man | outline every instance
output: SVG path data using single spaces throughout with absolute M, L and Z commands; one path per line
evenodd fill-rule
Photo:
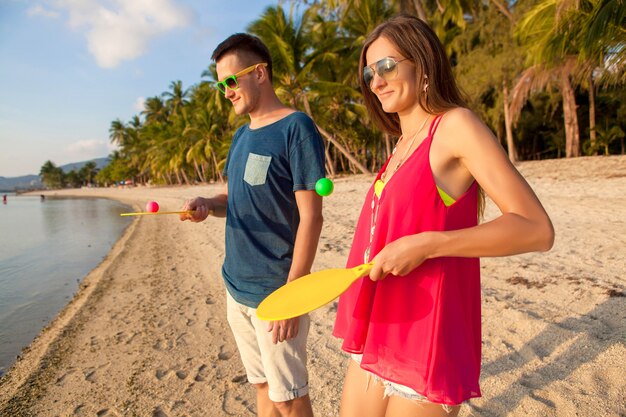
M 285 283 L 310 273 L 322 227 L 322 198 L 314 191 L 316 181 L 324 176 L 324 151 L 322 141 L 311 119 L 306 115 L 284 106 L 275 94 L 272 84 L 272 64 L 268 48 L 257 38 L 246 34 L 235 34 L 221 43 L 212 54 L 219 81 L 217 86 L 231 102 L 237 114 L 249 114 L 250 124 L 240 127 L 234 135 L 224 171 L 228 181 L 224 193 L 210 198 L 198 197 L 185 203 L 182 210 L 193 210 L 191 214 L 181 215 L 181 220 L 204 221 L 208 215 L 226 217 L 225 258 L 222 273 L 227 289 L 227 318 L 234 335 L 249 381 L 257 390 L 258 416 L 313 416 L 308 391 L 308 374 L 306 368 L 306 340 L 309 328 L 309 315 L 284 321 L 264 322 L 257 319 L 255 309 L 266 296 Z

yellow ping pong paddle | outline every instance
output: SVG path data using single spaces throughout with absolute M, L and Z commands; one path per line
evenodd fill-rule
M 120 213 L 120 216 L 131 216 L 152 215 L 156 215 L 177 214 L 189 214 L 193 213 L 193 210 L 190 210 L 186 211 L 174 211 L 152 212 L 136 212 L 124 213 Z
M 369 273 L 374 263 L 368 263 L 353 268 L 343 269 L 331 269 L 320 271 L 301 277 L 282 286 L 265 298 L 258 307 L 256 312 L 258 319 L 272 321 L 283 320 L 299 316 L 312 311 L 330 302 L 346 291 L 353 282 Z

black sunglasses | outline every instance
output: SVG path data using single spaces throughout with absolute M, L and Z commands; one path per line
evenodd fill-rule
M 397 60 L 391 57 L 386 57 L 382 59 L 363 68 L 363 79 L 366 85 L 371 88 L 371 83 L 373 79 L 375 74 L 387 81 L 393 79 L 397 74 L 397 65 L 401 62 L 407 60 L 408 58 Z

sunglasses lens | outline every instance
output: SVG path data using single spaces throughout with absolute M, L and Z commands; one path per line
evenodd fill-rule
M 397 62 L 392 58 L 388 57 L 382 59 L 378 61 L 374 64 L 371 65 L 376 67 L 375 73 L 380 77 L 386 80 L 391 80 L 396 74 L 397 66 Z M 366 66 L 363 70 L 363 78 L 366 85 L 370 86 L 374 76 L 374 71 L 370 66 Z
M 234 90 L 235 89 L 239 86 L 238 85 L 236 78 L 233 76 L 231 76 L 224 80 L 225 85 L 229 88 Z
M 233 75 L 232 75 L 222 81 L 218 82 L 215 83 L 217 87 L 221 92 L 225 94 L 226 92 L 226 88 L 233 90 L 235 90 L 238 88 L 238 84 L 235 76 Z
M 386 80 L 393 76 L 396 68 L 397 64 L 393 59 L 389 58 L 384 58 L 376 63 L 376 71 L 379 76 Z
M 369 86 L 370 86 L 371 83 L 374 75 L 374 71 L 369 67 L 365 67 L 363 70 L 363 79 L 366 85 Z

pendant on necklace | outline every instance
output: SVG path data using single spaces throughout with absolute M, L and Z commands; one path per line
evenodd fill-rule
M 364 262 L 365 264 L 369 263 L 370 249 L 369 245 L 368 247 L 364 253 Z
M 384 182 L 380 179 L 375 182 L 374 187 L 375 193 L 378 198 L 380 198 L 382 194 L 382 192 L 385 186 L 385 182 Z

